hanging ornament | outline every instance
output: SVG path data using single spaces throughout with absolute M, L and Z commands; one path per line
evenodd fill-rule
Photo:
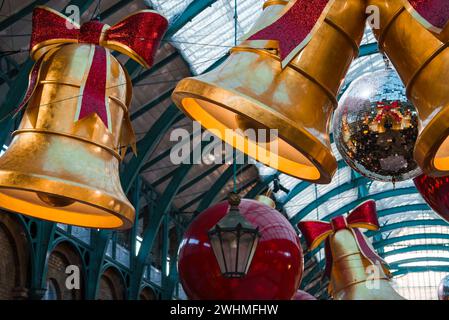
M 270 0 L 265 2 L 263 13 L 243 42 L 231 49 L 230 57 L 214 70 L 196 77 L 181 80 L 175 89 L 172 97 L 176 105 L 190 117 L 231 145 L 262 163 L 295 177 L 317 183 L 329 183 L 337 168 L 337 163 L 331 151 L 328 123 L 337 102 L 336 97 L 341 83 L 353 59 L 358 56 L 358 48 L 363 35 L 366 17 L 364 1 L 341 0 L 275 1 Z M 270 134 L 269 129 L 278 131 Z M 259 134 L 261 130 L 265 135 Z
M 239 212 L 249 224 L 258 229 L 261 236 L 246 275 L 239 278 L 228 278 L 223 275 L 209 239 L 208 233 L 228 212 L 230 208 L 228 201 L 219 203 L 209 208 L 195 218 L 185 233 L 180 246 L 178 267 L 181 283 L 189 299 L 226 300 L 247 300 L 276 299 L 287 300 L 291 298 L 299 286 L 303 270 L 303 259 L 301 247 L 295 231 L 289 222 L 277 211 L 264 204 L 254 200 L 242 199 L 238 207 Z
M 223 276 L 229 278 L 240 278 L 245 277 L 250 266 L 260 238 L 260 234 L 258 228 L 251 224 L 239 211 L 238 207 L 241 201 L 240 196 L 236 193 L 231 193 L 228 200 L 230 208 L 228 213 L 208 232 L 210 242 L 221 271 Z
M 443 177 L 432 177 L 422 174 L 413 180 L 416 187 L 419 192 L 423 198 L 427 203 L 440 217 L 449 222 L 449 176 Z
M 325 273 L 330 279 L 328 290 L 330 295 L 336 300 L 399 300 L 404 299 L 392 287 L 389 281 L 389 271 L 385 261 L 377 254 L 368 240 L 358 228 L 362 228 L 370 230 L 378 230 L 379 226 L 377 218 L 375 203 L 372 199 L 361 204 L 346 217 L 340 216 L 333 218 L 330 223 L 319 221 L 302 221 L 298 225 L 311 251 L 316 248 L 325 240 L 326 267 Z
M 116 50 L 130 57 L 146 67 L 150 66 L 168 24 L 165 18 L 153 11 L 147 10 L 135 13 L 112 27 L 97 21 L 90 21 L 80 26 L 73 24 L 70 20 L 54 10 L 44 7 L 37 7 L 33 12 L 33 25 L 30 47 L 30 55 L 36 62 L 31 72 L 28 90 L 23 101 L 17 108 L 17 112 L 25 110 L 19 129 L 14 132 L 11 144 L 0 160 L 0 206 L 11 211 L 46 220 L 85 227 L 125 229 L 131 227 L 134 221 L 135 211 L 121 188 L 118 166 L 130 144 L 135 150 L 135 139 L 128 111 L 132 94 L 132 84 L 126 70 L 109 50 Z
M 338 149 L 346 163 L 362 175 L 374 180 L 389 182 L 393 182 L 405 180 L 415 177 L 420 174 L 420 170 L 413 158 L 413 150 L 418 132 L 418 119 L 415 109 L 408 101 L 405 95 L 405 90 L 401 81 L 394 70 L 388 69 L 367 74 L 360 77 L 352 82 L 343 95 L 338 108 L 335 112 L 333 120 L 333 128 L 334 140 Z
M 291 299 L 292 300 L 300 301 L 313 300 L 317 300 L 314 296 L 305 291 L 301 290 L 298 290 Z
M 444 277 L 440 283 L 439 287 L 438 288 L 438 296 L 439 300 L 449 300 L 449 275 L 445 277 Z
M 448 128 L 449 116 L 449 84 L 447 80 L 449 72 L 449 6 L 447 0 L 368 0 L 367 4 L 373 7 L 377 7 L 380 13 L 379 26 L 373 29 L 381 50 L 386 53 L 391 60 L 405 85 L 407 94 L 417 111 L 419 126 L 419 131 L 414 150 L 414 158 L 425 174 L 433 176 L 442 176 L 449 175 L 449 132 Z

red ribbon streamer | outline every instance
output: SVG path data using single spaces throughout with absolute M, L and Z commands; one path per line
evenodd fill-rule
M 99 46 L 95 46 L 94 54 L 88 75 L 81 97 L 81 103 L 78 117 L 75 121 L 86 117 L 95 112 L 109 129 L 110 126 L 105 96 L 106 86 L 107 64 L 107 53 L 105 49 Z

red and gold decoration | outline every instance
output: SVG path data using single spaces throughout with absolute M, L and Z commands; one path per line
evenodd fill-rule
M 346 163 L 362 175 L 374 180 L 389 182 L 401 181 L 416 177 L 421 171 L 413 157 L 413 151 L 418 133 L 418 116 L 413 106 L 405 96 L 405 89 L 395 70 L 388 69 L 366 74 L 353 81 L 341 98 L 339 106 L 334 114 L 333 123 L 334 140 L 339 151 Z
M 413 180 L 416 187 L 419 192 L 423 198 L 427 203 L 440 217 L 449 222 L 449 176 L 441 177 L 433 177 L 422 174 Z
M 287 219 L 274 209 L 258 201 L 243 198 L 238 206 L 241 215 L 252 225 L 257 228 L 261 236 L 258 242 L 257 247 L 246 275 L 239 278 L 227 278 L 223 276 L 211 245 L 208 233 L 230 210 L 230 205 L 227 201 L 219 203 L 201 213 L 190 225 L 185 234 L 180 246 L 178 267 L 181 283 L 189 299 L 226 300 L 255 300 L 270 299 L 289 300 L 299 287 L 303 270 L 303 256 L 298 237 L 295 231 Z
M 449 128 L 447 124 L 449 120 L 449 90 L 447 78 L 449 71 L 449 25 L 449 4 L 444 0 L 368 0 L 368 5 L 376 5 L 380 10 L 380 28 L 373 29 L 380 47 L 388 56 L 394 65 L 406 87 L 407 96 L 416 108 L 419 122 L 419 132 L 414 151 L 414 158 L 425 174 L 436 176 L 444 176 L 449 174 Z
M 291 300 L 302 301 L 308 301 L 317 300 L 314 296 L 305 291 L 301 290 L 298 290 L 291 299 Z
M 223 276 L 229 278 L 240 278 L 246 276 L 256 250 L 261 235 L 257 227 L 250 223 L 239 211 L 238 207 L 241 201 L 240 196 L 236 193 L 230 193 L 228 200 L 230 207 L 229 211 L 208 233 L 211 245 Z
M 391 286 L 389 282 L 389 271 L 384 260 L 377 254 L 368 240 L 358 228 L 362 228 L 370 230 L 378 230 L 379 226 L 377 218 L 375 202 L 371 199 L 356 207 L 347 217 L 339 216 L 332 219 L 330 223 L 319 221 L 302 221 L 298 225 L 311 251 L 316 248 L 324 241 L 325 242 L 326 264 L 325 274 L 330 278 L 329 293 L 335 300 L 392 300 L 403 299 Z
M 328 125 L 332 114 L 337 105 L 336 95 L 352 60 L 357 57 L 366 19 L 364 1 L 343 0 L 339 1 L 308 0 L 288 1 L 270 1 L 265 2 L 263 13 L 244 41 L 231 50 L 230 57 L 215 70 L 193 78 L 187 78 L 179 82 L 172 97 L 177 106 L 191 118 L 200 122 L 204 128 L 216 132 L 223 140 L 262 163 L 292 176 L 316 183 L 329 183 L 337 168 L 337 163 L 331 151 Z M 255 130 L 278 129 L 277 136 L 267 139 L 255 138 L 244 134 L 247 129 Z
M 146 10 L 135 13 L 113 26 L 109 26 L 96 21 L 91 21 L 79 26 L 54 10 L 44 7 L 37 7 L 33 13 L 33 27 L 29 53 L 36 63 L 30 74 L 29 86 L 22 104 L 17 108 L 17 112 L 23 109 L 24 113 L 20 126 L 13 134 L 13 139 L 7 151 L 0 159 L 0 206 L 8 210 L 47 220 L 86 227 L 127 229 L 131 226 L 134 220 L 135 211 L 124 193 L 120 184 L 118 165 L 130 144 L 135 150 L 135 139 L 128 112 L 132 95 L 132 85 L 126 70 L 110 52 L 115 49 L 149 68 L 151 63 L 168 24 L 166 19 L 154 11 Z

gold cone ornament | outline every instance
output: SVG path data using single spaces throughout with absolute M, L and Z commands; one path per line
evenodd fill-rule
M 37 61 L 30 75 L 30 83 L 23 102 L 19 107 L 18 111 L 26 106 L 19 128 L 14 132 L 11 144 L 0 160 L 0 207 L 15 212 L 46 220 L 85 227 L 126 229 L 133 225 L 135 210 L 126 197 L 120 183 L 118 166 L 129 145 L 135 146 L 135 140 L 128 112 L 132 91 L 131 82 L 125 68 L 111 55 L 110 48 L 126 54 L 145 66 L 149 66 L 167 26 L 167 20 L 153 11 L 147 10 L 136 13 L 111 27 L 96 21 L 91 21 L 81 26 L 76 25 L 54 10 L 38 6 L 33 13 L 33 32 L 31 42 L 31 57 Z M 138 41 L 152 33 L 155 38 Z M 141 32 L 134 30 L 137 24 Z
M 416 142 L 414 153 L 415 160 L 427 175 L 444 176 L 449 174 L 449 85 L 447 79 L 449 72 L 449 24 L 449 8 L 445 1 L 433 0 L 368 0 L 368 4 L 376 6 L 380 9 L 380 29 L 373 28 L 381 50 L 385 52 L 391 60 L 407 88 L 407 95 L 418 111 L 420 132 Z
M 326 274 L 330 279 L 328 290 L 330 295 L 336 300 L 403 300 L 404 298 L 397 293 L 391 285 L 389 271 L 385 262 L 376 252 L 364 235 L 358 228 L 363 228 L 371 230 L 379 229 L 374 201 L 370 200 L 363 203 L 351 212 L 347 217 L 339 216 L 332 219 L 331 223 L 319 221 L 302 221 L 298 225 L 311 251 L 316 248 L 325 240 L 326 264 Z
M 358 49 L 363 33 L 365 18 L 365 2 L 352 0 L 330 1 L 321 8 L 321 14 L 313 16 L 309 7 L 323 1 L 309 1 L 266 1 L 263 13 L 243 42 L 231 50 L 230 57 L 217 68 L 208 73 L 180 81 L 173 93 L 172 99 L 189 117 L 200 122 L 203 127 L 211 131 L 236 148 L 263 163 L 290 175 L 316 183 L 329 183 L 337 168 L 337 163 L 331 151 L 328 127 L 330 117 L 337 104 L 336 95 L 351 62 L 358 54 Z M 243 132 L 248 129 L 259 130 L 278 129 L 277 136 L 268 134 L 262 139 L 261 135 L 245 136 Z M 308 23 L 311 18 L 315 23 Z M 314 29 L 307 29 L 311 24 Z

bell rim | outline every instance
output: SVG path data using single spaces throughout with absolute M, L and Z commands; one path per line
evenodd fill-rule
M 337 162 L 329 147 L 326 146 L 303 128 L 296 125 L 292 121 L 268 106 L 260 104 L 254 103 L 253 99 L 238 92 L 239 101 L 244 101 L 246 107 L 250 106 L 254 109 L 261 108 L 273 115 L 278 120 L 284 124 L 278 127 L 279 137 L 309 160 L 320 175 L 318 179 L 311 179 L 299 174 L 294 170 L 279 166 L 275 169 L 281 172 L 306 181 L 319 184 L 326 184 L 330 183 L 337 169 Z M 211 87 L 215 90 L 225 94 L 237 94 L 231 90 L 220 87 L 206 81 L 197 79 L 190 77 L 180 81 L 172 94 L 172 100 L 191 120 L 200 121 L 202 126 L 206 129 L 214 129 L 205 126 L 201 119 L 197 119 L 186 110 L 183 104 L 183 100 L 187 98 L 197 99 L 212 103 L 220 107 L 252 120 L 255 120 L 247 117 L 249 109 L 244 111 L 234 106 L 228 106 L 210 98 L 204 98 L 201 94 L 207 87 Z M 297 147 L 301 141 L 306 141 L 306 148 Z M 295 130 L 289 134 L 285 128 L 292 126 Z M 259 161 L 269 166 L 267 163 L 256 158 Z M 268 128 L 269 126 L 257 121 Z M 296 164 L 306 166 L 306 165 L 295 162 Z M 294 160 L 286 159 L 292 162 Z M 194 86 L 191 85 L 194 81 Z M 233 103 L 239 105 L 238 103 Z
M 62 181 L 49 180 L 47 176 L 0 170 L 0 207 L 11 212 L 48 221 L 89 228 L 124 230 L 132 227 L 135 217 L 135 209 L 131 204 L 115 197 L 105 192 L 98 191 L 83 185 L 76 185 L 67 183 Z M 50 211 L 60 212 L 65 209 L 57 209 L 28 202 L 22 199 L 18 199 L 2 192 L 5 189 L 37 193 L 38 192 L 50 195 L 59 196 L 70 199 L 85 205 L 102 210 L 111 215 L 111 218 L 119 219 L 122 225 L 109 225 L 109 226 L 92 223 L 80 223 L 72 220 L 73 218 L 84 219 L 100 217 L 100 215 L 78 212 L 63 213 L 69 214 L 72 218 L 62 219 L 51 219 Z M 75 196 L 92 194 L 95 192 L 100 201 L 90 202 L 81 200 Z M 27 205 L 31 210 L 18 210 L 13 205 Z M 40 182 L 41 186 L 46 184 L 48 188 L 32 189 L 29 185 L 36 185 Z M 118 211 L 114 211 L 112 207 L 118 205 L 122 208 Z M 68 193 L 63 194 L 57 190 L 70 191 Z M 16 181 L 16 183 L 9 183 L 6 181 Z M 22 185 L 19 181 L 24 181 L 23 178 L 26 178 Z M 38 214 L 42 211 L 46 212 L 43 214 Z M 48 187 L 48 181 L 52 186 Z M 11 206 L 5 203 L 11 203 Z M 61 215 L 55 215 L 57 218 Z M 36 184 L 29 182 L 34 181 Z M 41 208 L 40 211 L 35 209 Z
M 447 138 L 449 138 L 449 128 L 446 123 L 449 123 L 449 105 L 440 111 L 421 131 L 416 141 L 414 151 L 414 157 L 416 162 L 426 175 L 437 177 L 441 177 L 449 175 L 449 164 L 446 170 L 439 169 L 435 163 L 435 158 L 440 148 Z

